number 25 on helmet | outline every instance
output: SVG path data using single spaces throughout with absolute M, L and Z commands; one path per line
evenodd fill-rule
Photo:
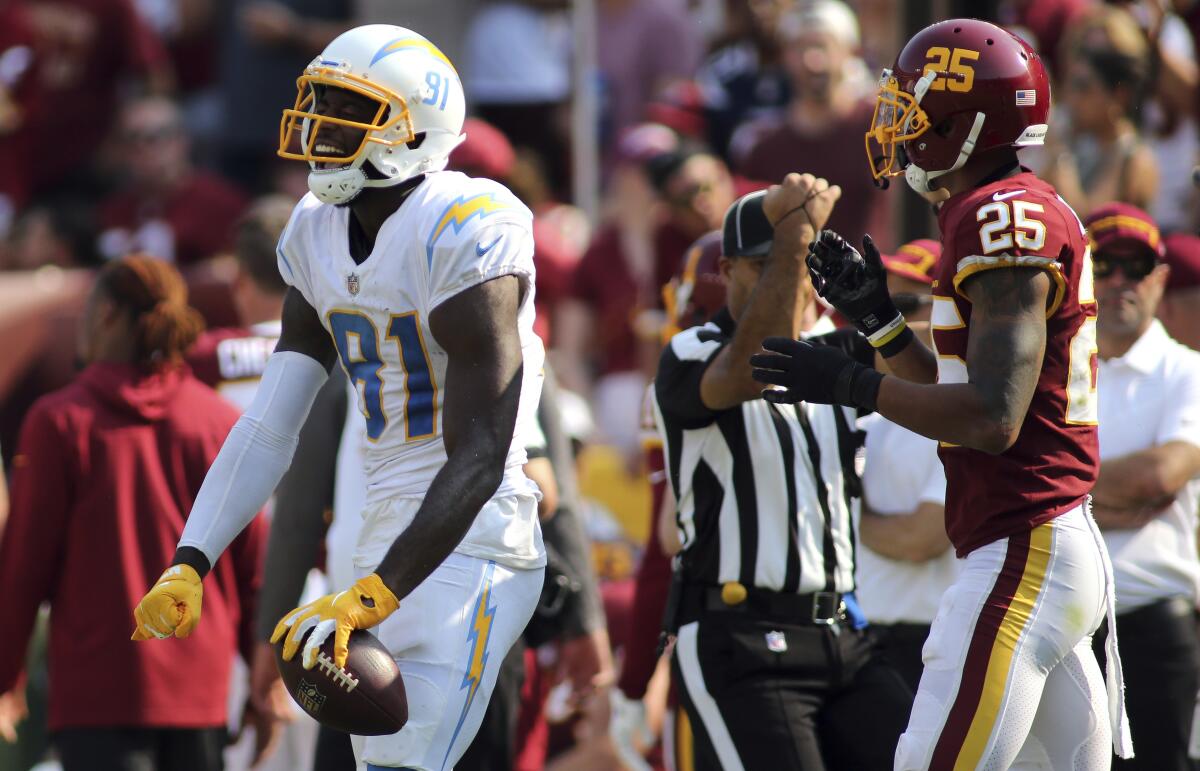
M 873 180 L 885 187 L 888 178 L 902 174 L 917 193 L 932 192 L 934 179 L 961 168 L 969 158 L 1000 148 L 1044 144 L 1050 107 L 1050 85 L 1042 60 L 1022 39 L 988 22 L 971 19 L 953 19 L 928 26 L 909 41 L 898 56 L 893 67 L 882 71 L 872 124 L 864 139 Z

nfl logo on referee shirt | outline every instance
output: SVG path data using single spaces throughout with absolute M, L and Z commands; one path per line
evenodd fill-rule
M 1032 89 L 1026 90 L 1016 90 L 1016 106 L 1034 106 L 1036 102 L 1036 90 Z
M 788 647 L 784 633 L 781 631 L 770 631 L 765 634 L 766 645 L 769 651 L 776 653 L 782 653 L 787 651 Z
M 352 273 L 347 276 L 346 281 L 347 289 L 351 295 L 357 295 L 360 290 L 360 281 L 359 277 L 356 273 Z

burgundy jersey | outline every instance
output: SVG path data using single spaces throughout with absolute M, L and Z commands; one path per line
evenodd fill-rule
M 278 341 L 280 326 L 278 322 L 269 322 L 246 328 L 220 328 L 207 331 L 196 342 L 187 354 L 187 362 L 198 379 L 216 390 L 240 411 L 244 411 L 250 404 L 268 360 Z
M 1096 378 L 1096 307 L 1088 242 L 1078 217 L 1050 185 L 1027 171 L 952 197 L 942 206 L 938 216 L 944 250 L 934 270 L 932 334 L 938 361 L 938 383 L 968 382 L 966 361 L 972 306 L 962 291 L 962 281 L 984 270 L 1029 266 L 1045 269 L 1052 279 L 1052 297 L 1046 316 L 1046 349 L 1036 389 L 1015 444 L 999 456 L 942 442 L 939 451 L 947 477 L 946 514 L 947 532 L 960 558 L 979 546 L 1035 527 L 1073 508 L 1092 490 L 1098 469 Z

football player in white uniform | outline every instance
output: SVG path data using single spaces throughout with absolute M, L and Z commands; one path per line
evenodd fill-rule
M 309 194 L 297 205 L 279 243 L 278 263 L 288 285 L 281 336 L 253 402 L 228 437 L 193 505 L 172 564 L 137 607 L 135 639 L 188 635 L 199 619 L 203 575 L 271 493 L 290 462 L 301 424 L 336 358 L 357 388 L 368 439 L 364 524 L 353 558 L 360 579 L 351 590 L 322 598 L 287 615 L 275 630 L 287 659 L 296 654 L 305 633 L 304 664 L 312 667 L 321 642 L 335 634 L 335 661 L 343 665 L 350 630 L 371 627 L 394 655 L 404 676 L 410 716 L 401 732 L 355 742 L 361 767 L 451 769 L 479 727 L 502 659 L 533 613 L 542 585 L 545 559 L 536 510 L 538 488 L 523 475 L 524 435 L 534 425 L 544 353 L 534 325 L 531 213 L 501 184 L 444 170 L 449 153 L 462 139 L 464 97 L 458 75 L 447 58 L 428 40 L 400 26 L 370 25 L 350 30 L 331 42 L 300 76 L 295 107 L 284 111 L 279 155 L 309 162 Z

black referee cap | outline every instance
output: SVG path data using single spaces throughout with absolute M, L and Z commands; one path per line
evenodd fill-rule
M 763 200 L 767 192 L 763 190 L 744 195 L 735 201 L 726 212 L 722 230 L 722 242 L 723 254 L 728 257 L 765 257 L 771 248 L 773 237 L 773 227 L 768 220 L 763 210 Z

